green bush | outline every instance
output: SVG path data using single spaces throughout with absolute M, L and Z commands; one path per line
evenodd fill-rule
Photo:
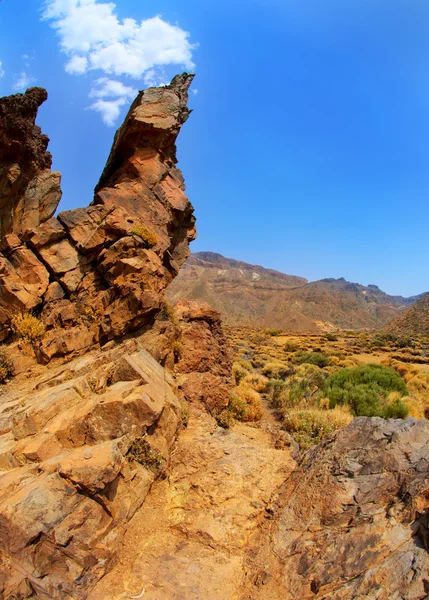
M 326 367 L 329 363 L 329 357 L 321 352 L 306 352 L 300 351 L 295 353 L 295 360 L 300 364 L 306 363 L 307 364 L 312 364 L 322 368 Z
M 381 365 L 372 364 L 343 369 L 329 377 L 326 381 L 324 388 L 324 393 L 329 400 L 331 409 L 338 405 L 349 405 L 356 416 L 380 416 L 386 418 L 405 418 L 409 411 L 400 398 L 409 395 L 405 382 L 394 369 Z M 392 402 L 388 402 L 388 396 L 393 391 L 400 395 Z

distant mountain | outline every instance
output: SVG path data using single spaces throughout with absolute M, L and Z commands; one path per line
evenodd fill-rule
M 392 320 L 385 329 L 387 331 L 399 335 L 414 336 L 419 334 L 422 335 L 429 336 L 429 293 L 427 293 L 422 296 L 410 307 Z
M 403 310 L 412 305 L 418 297 L 406 298 L 399 296 L 389 296 L 374 285 L 365 286 L 348 282 L 344 279 L 326 279 L 310 283 L 304 278 L 286 274 L 232 259 L 226 258 L 219 254 L 208 252 L 200 252 L 191 255 L 168 290 L 168 297 L 172 300 L 183 298 L 203 300 L 221 312 L 225 324 L 236 325 L 246 325 L 295 331 L 317 331 L 335 328 L 380 328 L 388 323 Z

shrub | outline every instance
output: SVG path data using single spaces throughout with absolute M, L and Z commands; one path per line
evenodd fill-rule
M 276 379 L 284 379 L 294 373 L 294 367 L 290 363 L 277 361 L 268 361 L 264 366 L 262 370 L 263 373 L 266 377 Z
M 330 333 L 328 333 L 325 335 L 325 339 L 328 341 L 333 342 L 338 341 L 338 337 L 334 334 Z
M 326 436 L 334 431 L 347 425 L 352 421 L 353 417 L 349 412 L 342 407 L 338 407 L 332 410 L 325 410 L 318 408 L 313 408 L 301 410 L 292 410 L 286 414 L 283 420 L 283 426 L 287 431 L 291 433 L 301 447 L 301 448 L 306 449 L 312 445 L 317 444 Z
M 239 363 L 241 362 L 234 362 L 232 368 L 232 373 L 234 377 L 236 385 L 238 385 L 243 378 L 250 372 Z
M 132 228 L 130 233 L 138 236 L 144 240 L 148 246 L 148 247 L 152 247 L 156 245 L 158 241 L 158 238 L 155 232 L 153 231 L 145 225 L 139 224 Z
M 13 364 L 4 350 L 0 350 L 0 383 L 2 383 L 6 380 L 13 376 L 14 373 Z
M 277 329 L 266 329 L 265 332 L 265 334 L 273 337 L 281 335 L 282 331 Z
M 408 407 L 399 399 L 409 394 L 405 382 L 394 369 L 381 365 L 363 365 L 357 367 L 344 369 L 332 375 L 327 379 L 324 390 L 325 394 L 329 399 L 331 408 L 340 405 L 349 405 L 356 416 L 381 416 L 387 418 L 397 415 L 400 419 L 408 415 Z M 389 403 L 388 395 L 392 392 L 397 392 L 395 400 Z
M 18 313 L 12 317 L 11 323 L 11 327 L 13 331 L 25 339 L 30 341 L 34 341 L 44 335 L 46 328 L 43 322 L 30 313 Z
M 267 388 L 269 380 L 264 376 L 257 373 L 249 373 L 243 378 L 242 383 L 247 385 L 251 387 L 259 393 L 263 393 L 267 391 Z
M 299 344 L 296 342 L 290 340 L 285 343 L 283 348 L 285 352 L 296 352 L 299 348 Z
M 270 405 L 275 408 L 281 408 L 285 399 L 288 393 L 288 387 L 286 383 L 282 380 L 276 379 L 270 379 L 268 382 L 268 397 Z
M 177 325 L 179 324 L 174 308 L 171 304 L 171 303 L 167 301 L 163 301 L 159 315 L 160 320 L 167 321 L 167 320 L 171 322 L 172 324 Z
M 159 469 L 163 461 L 163 457 L 153 451 L 148 441 L 143 438 L 137 438 L 132 443 L 128 451 L 127 455 L 129 459 L 137 462 L 150 469 L 157 470 Z
M 231 395 L 228 407 L 234 418 L 241 421 L 257 421 L 261 419 L 263 414 L 262 412 L 261 399 L 259 393 L 249 386 L 242 383 L 234 389 Z
M 315 365 L 321 368 L 326 367 L 329 363 L 329 357 L 321 352 L 301 352 L 295 352 L 295 360 L 300 364 L 304 363 L 311 364 Z

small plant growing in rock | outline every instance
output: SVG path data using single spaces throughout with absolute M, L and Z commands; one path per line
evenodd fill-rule
M 130 233 L 138 236 L 144 240 L 150 248 L 156 245 L 158 241 L 158 238 L 155 232 L 145 225 L 141 224 L 137 224 L 132 228 Z
M 0 383 L 4 383 L 8 379 L 13 376 L 14 372 L 13 365 L 9 358 L 4 350 L 0 350 Z
M 183 350 L 183 344 L 179 340 L 175 340 L 172 344 L 172 348 L 174 357 L 175 364 L 179 360 L 182 354 Z
M 12 317 L 11 323 L 11 327 L 14 333 L 31 342 L 33 342 L 44 335 L 46 328 L 43 322 L 30 313 L 18 313 Z
M 160 319 L 166 321 L 164 320 L 169 320 L 172 324 L 177 325 L 179 325 L 178 319 L 177 319 L 175 311 L 173 307 L 168 301 L 164 301 L 162 304 L 160 314 Z
M 164 458 L 153 451 L 148 441 L 143 438 L 134 439 L 127 454 L 130 461 L 135 461 L 149 469 L 157 471 L 160 467 Z

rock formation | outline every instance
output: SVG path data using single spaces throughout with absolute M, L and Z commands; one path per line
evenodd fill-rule
M 50 173 L 51 156 L 46 150 L 48 139 L 34 123 L 38 107 L 46 98 L 46 92 L 38 87 L 0 101 L 0 190 L 1 194 L 0 287 L 0 340 L 9 337 L 11 316 L 20 311 L 34 311 L 48 328 L 37 347 L 37 358 L 46 362 L 53 358 L 84 350 L 99 342 L 104 343 L 137 328 L 151 323 L 162 308 L 165 290 L 189 254 L 188 243 L 196 236 L 193 209 L 184 192 L 183 176 L 176 166 L 175 140 L 190 111 L 186 106 L 192 75 L 185 74 L 175 77 L 169 86 L 150 89 L 139 93 L 115 138 L 110 155 L 90 206 L 60 213 L 53 217 L 60 198 L 59 173 Z
M 222 329 L 220 314 L 205 303 L 200 303 L 183 300 L 175 304 L 175 309 L 181 328 L 180 340 L 178 344 L 177 361 L 175 372 L 179 375 L 178 382 L 186 400 L 194 404 L 202 403 L 214 417 L 218 416 L 228 404 L 230 392 L 233 385 L 232 374 L 232 353 Z

